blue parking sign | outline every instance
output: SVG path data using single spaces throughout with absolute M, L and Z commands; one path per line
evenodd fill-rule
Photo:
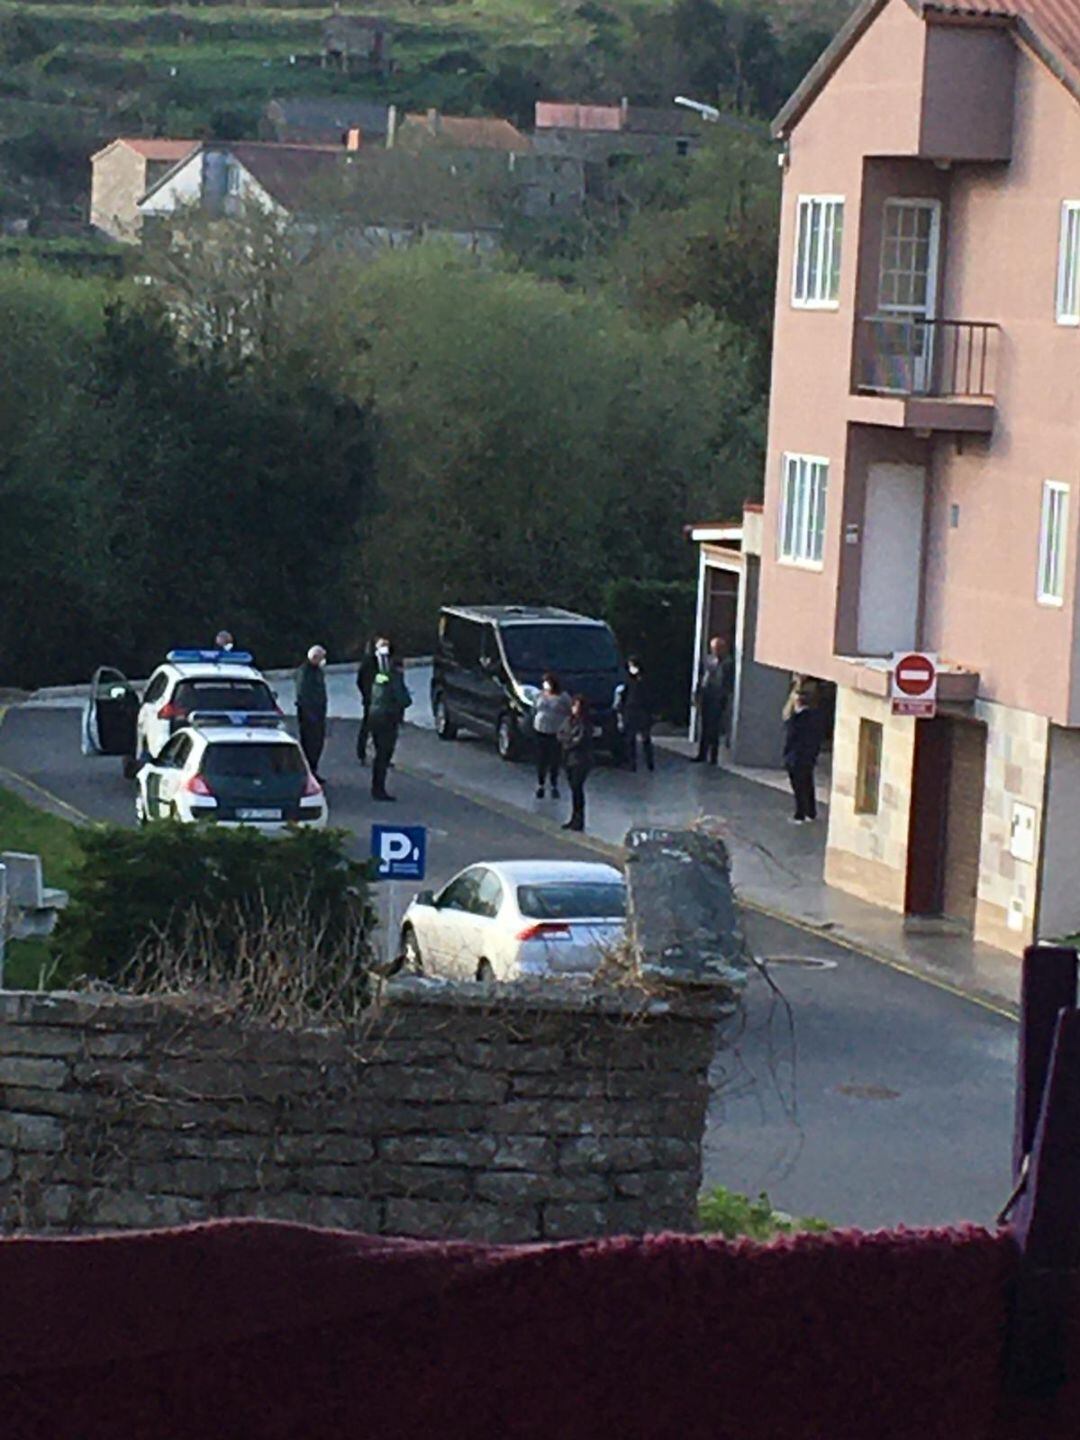
M 426 827 L 373 825 L 371 832 L 371 855 L 378 862 L 377 878 L 387 880 L 401 879 L 418 880 L 424 879 L 426 854 Z

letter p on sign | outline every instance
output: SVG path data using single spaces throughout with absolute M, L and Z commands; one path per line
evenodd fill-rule
M 384 880 L 401 879 L 420 880 L 424 878 L 426 854 L 426 827 L 397 827 L 374 825 L 371 834 L 371 856 L 377 863 L 377 877 Z

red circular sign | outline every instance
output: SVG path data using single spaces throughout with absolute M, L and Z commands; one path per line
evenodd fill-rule
M 928 656 L 920 654 L 908 654 L 898 660 L 895 667 L 895 687 L 905 695 L 913 697 L 923 696 L 933 687 L 936 677 L 936 669 L 934 663 Z

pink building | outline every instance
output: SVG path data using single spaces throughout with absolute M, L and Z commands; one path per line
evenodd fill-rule
M 835 681 L 837 706 L 826 872 L 830 883 L 914 917 L 938 917 L 973 929 L 976 938 L 1016 951 L 1033 938 L 1080 930 L 1080 652 L 1077 631 L 1077 472 L 1080 455 L 1080 0 L 979 0 L 979 5 L 865 0 L 776 120 L 785 171 L 757 650 L 763 662 Z M 943 667 L 936 720 L 892 717 L 888 696 L 890 655 L 911 648 L 937 652 Z

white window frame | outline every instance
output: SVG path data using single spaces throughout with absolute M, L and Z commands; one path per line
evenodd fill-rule
M 829 462 L 825 457 L 789 452 L 784 452 L 781 462 L 781 491 L 777 537 L 777 555 L 780 563 L 821 571 L 823 567 L 827 505 Z
M 1042 605 L 1060 607 L 1064 604 L 1068 530 L 1069 484 L 1046 479 L 1043 485 L 1040 517 L 1037 586 L 1037 601 Z
M 243 174 L 241 166 L 236 161 L 230 160 L 227 166 L 226 189 L 229 196 L 236 197 L 242 195 L 243 183 Z
M 804 309 L 835 310 L 839 308 L 840 271 L 842 266 L 844 199 L 842 195 L 801 195 L 797 196 L 791 301 L 793 307 Z M 804 268 L 802 255 L 804 240 L 809 244 L 809 221 L 815 206 L 822 207 L 819 250 L 814 267 L 813 283 L 806 274 L 800 293 L 800 276 Z M 840 235 L 837 245 L 837 220 L 838 216 Z M 831 293 L 834 279 L 836 293 Z
M 1055 311 L 1057 324 L 1065 326 L 1080 326 L 1080 200 L 1064 200 L 1061 209 Z

